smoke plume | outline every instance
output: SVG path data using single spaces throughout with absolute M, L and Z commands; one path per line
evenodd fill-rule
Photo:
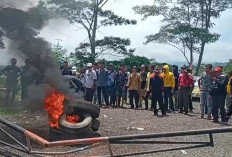
M 75 96 L 77 95 L 69 90 L 69 83 L 63 79 L 57 63 L 51 53 L 50 44 L 42 38 L 38 38 L 38 30 L 40 30 L 46 25 L 46 21 L 42 14 L 35 8 L 27 8 L 27 6 L 31 6 L 35 4 L 33 0 L 24 0 L 22 3 L 22 0 L 0 0 L 0 38 L 1 36 L 1 30 L 5 37 L 11 40 L 10 44 L 7 46 L 11 47 L 11 51 L 15 52 L 23 60 L 27 59 L 31 59 L 31 64 L 30 68 L 28 72 L 28 77 L 30 82 L 28 96 L 26 100 L 27 104 L 35 105 L 43 103 L 44 98 L 49 94 L 49 89 L 53 88 L 59 90 L 68 96 Z

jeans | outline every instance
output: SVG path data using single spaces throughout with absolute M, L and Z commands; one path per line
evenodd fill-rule
M 147 111 L 148 107 L 148 101 L 150 97 L 150 91 L 147 91 L 144 99 L 145 103 L 145 108 Z M 153 109 L 154 108 L 151 104 L 151 108 Z
M 152 95 L 152 105 L 154 108 L 154 114 L 158 114 L 157 105 L 157 101 L 159 103 L 159 107 L 161 110 L 162 115 L 165 115 L 166 113 L 164 106 L 162 93 L 158 94 L 156 94 Z M 153 93 L 155 93 L 154 91 Z
M 135 99 L 135 104 L 136 108 L 140 107 L 138 105 L 139 101 L 139 97 L 138 90 L 129 90 L 129 96 L 130 104 L 131 108 L 134 108 L 134 101 Z
M 184 111 L 187 115 L 188 112 L 189 104 L 189 94 L 190 90 L 189 87 L 181 87 L 180 90 L 180 112 L 183 113 L 183 109 L 184 107 Z
M 110 104 L 113 105 L 115 105 L 115 86 L 108 86 L 108 91 L 110 100 Z
M 108 106 L 109 106 L 108 94 L 107 87 L 105 86 L 97 86 L 98 103 L 100 107 L 102 104 L 101 93 L 102 93 L 107 107 Z
M 217 96 L 212 96 L 213 108 L 212 107 L 213 119 L 216 121 L 218 121 L 219 116 L 218 111 L 219 110 L 220 110 L 220 114 L 221 116 L 222 122 L 226 122 L 226 118 L 225 105 L 225 96 L 215 95 Z
M 98 99 L 97 96 L 98 98 L 97 93 L 97 89 L 96 87 L 93 93 L 93 103 L 96 104 Z
M 86 88 L 85 91 L 85 95 L 86 101 L 92 102 L 93 98 L 93 89 L 91 88 Z
M 179 95 L 180 91 L 178 90 L 174 90 L 174 94 L 175 104 L 175 109 L 179 109 L 179 97 L 180 93 Z
M 174 110 L 173 97 L 172 99 L 173 95 L 172 92 L 172 87 L 164 87 L 164 95 L 165 109 L 166 111 L 170 110 L 174 111 Z
M 201 115 L 202 116 L 204 116 L 205 112 L 205 107 L 207 107 L 207 111 L 208 117 L 211 117 L 212 111 L 212 101 L 209 97 L 209 92 L 207 91 L 203 91 L 201 92 L 200 101 Z M 207 104 L 206 106 L 204 105 Z

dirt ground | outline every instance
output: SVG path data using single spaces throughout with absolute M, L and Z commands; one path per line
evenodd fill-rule
M 126 135 L 139 134 L 156 133 L 169 132 L 193 130 L 199 129 L 214 128 L 231 127 L 231 122 L 226 126 L 219 124 L 215 124 L 208 120 L 199 118 L 199 103 L 194 103 L 195 108 L 194 113 L 188 116 L 177 113 L 172 113 L 167 117 L 154 117 L 152 111 L 123 109 L 102 109 L 99 119 L 101 122 L 101 126 L 99 132 L 102 136 L 109 136 Z M 25 110 L 22 105 L 20 106 L 2 107 L 4 109 L 0 112 L 1 116 L 18 125 L 33 132 L 46 139 L 49 139 L 49 129 L 47 117 L 47 113 L 43 111 L 33 111 Z M 179 157 L 190 156 L 195 157 L 199 156 L 210 157 L 228 157 L 232 156 L 232 148 L 231 150 L 232 142 L 232 136 L 231 132 L 226 134 L 220 134 L 214 135 L 215 147 L 210 147 L 194 149 L 185 149 L 176 151 L 157 153 L 142 155 L 138 155 L 136 156 L 155 157 Z M 166 148 L 186 147 L 186 145 L 167 145 L 155 144 L 151 145 L 145 144 L 141 145 L 112 145 L 112 148 L 114 155 L 128 153 L 143 151 L 153 150 L 168 149 Z M 85 151 L 79 154 L 61 155 L 69 157 L 95 155 L 95 156 L 110 155 L 106 146 L 105 146 L 100 147 Z M 204 141 L 209 141 L 208 135 L 202 135 L 200 136 L 190 136 L 170 138 L 164 138 L 159 140 L 180 141 L 193 141 L 197 142 Z M 0 156 L 12 156 L 17 157 L 34 156 L 36 155 L 28 155 L 14 150 L 2 145 L 0 148 Z M 49 149 L 45 149 L 33 143 L 33 148 L 36 150 L 51 151 L 61 151 L 74 149 L 76 147 L 62 147 Z M 4 127 L 4 128 L 20 140 L 23 140 L 18 134 Z M 0 140 L 14 144 L 4 136 L 6 135 L 0 134 Z

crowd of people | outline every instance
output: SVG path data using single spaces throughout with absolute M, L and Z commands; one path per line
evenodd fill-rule
M 200 104 L 201 114 L 200 118 L 205 118 L 205 114 L 207 119 L 217 123 L 220 115 L 223 124 L 228 121 L 232 114 L 232 73 L 229 75 L 223 73 L 223 68 L 218 66 L 214 70 L 211 64 L 205 65 L 205 70 L 201 75 L 199 79 L 195 80 L 192 74 L 192 70 L 185 66 L 178 69 L 178 66 L 173 65 L 171 70 L 169 65 L 156 66 L 152 65 L 141 65 L 141 67 L 129 67 L 122 65 L 116 70 L 112 62 L 106 66 L 103 60 L 97 63 L 88 63 L 85 68 L 82 68 L 78 74 L 76 68 L 70 68 L 68 62 L 64 62 L 61 71 L 62 75 L 71 75 L 79 78 L 83 85 L 82 91 L 85 93 L 85 100 L 97 104 L 101 107 L 112 108 L 116 108 L 118 107 L 125 108 L 124 104 L 128 104 L 128 95 L 129 97 L 129 101 L 130 109 L 140 110 L 143 109 L 153 111 L 155 116 L 158 116 L 158 111 L 161 111 L 162 116 L 167 116 L 167 113 L 179 112 L 187 115 L 193 111 L 192 97 L 191 97 L 195 81 L 197 81 L 200 91 Z M 23 71 L 27 71 L 27 59 L 24 67 L 21 69 L 16 66 L 17 60 L 13 58 L 10 65 L 1 70 L 1 74 L 5 74 L 7 77 L 7 91 L 6 98 L 9 98 L 11 92 L 13 101 L 14 101 L 17 89 L 17 78 L 22 74 L 22 98 L 26 95 L 25 91 L 27 81 L 27 77 L 23 75 Z M 127 71 L 131 68 L 131 72 Z

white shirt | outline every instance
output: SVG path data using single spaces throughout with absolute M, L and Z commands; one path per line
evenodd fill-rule
M 96 72 L 94 70 L 88 71 L 90 70 L 86 70 L 85 75 L 85 87 L 88 88 L 92 88 L 93 84 L 94 84 L 94 80 L 97 80 Z
M 129 87 L 130 79 L 129 80 L 130 76 L 130 72 L 127 72 L 127 77 L 128 81 L 127 82 L 126 87 Z

